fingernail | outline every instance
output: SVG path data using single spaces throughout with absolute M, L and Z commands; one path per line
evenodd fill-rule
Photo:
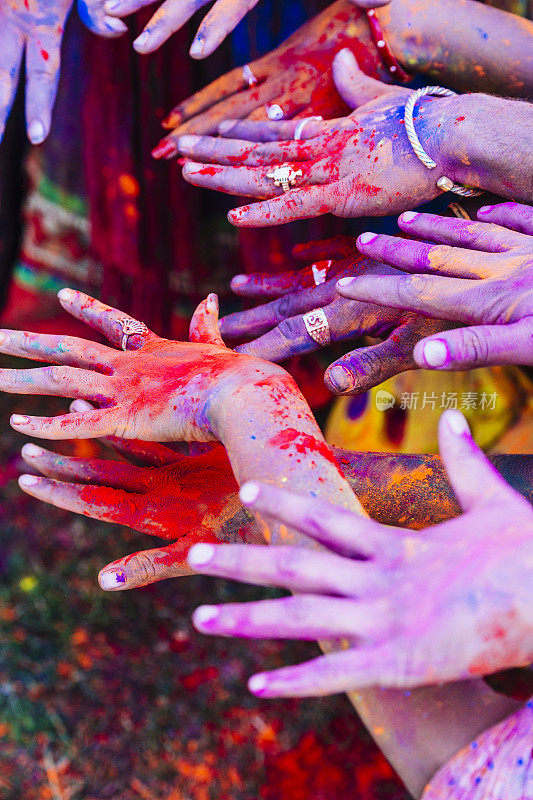
M 248 276 L 243 274 L 239 274 L 239 275 L 234 276 L 232 280 L 231 281 L 231 285 L 232 287 L 236 287 L 245 285 L 248 281 Z
M 408 212 L 405 212 L 400 215 L 400 219 L 404 222 L 409 223 L 411 222 L 419 216 L 419 212 L 410 211 L 406 211 Z
M 71 403 L 70 407 L 71 411 L 82 413 L 87 411 L 94 410 L 92 406 L 86 401 L 81 399 L 77 399 Z
M 206 165 L 204 164 L 192 162 L 188 162 L 183 168 L 183 174 L 193 175 L 201 173 L 206 170 Z M 217 167 L 209 166 L 207 169 L 209 170 L 207 174 L 211 175 L 218 171 Z
M 234 127 L 235 121 L 233 120 L 222 121 L 218 126 L 218 132 L 220 133 L 224 133 L 228 132 Z
M 256 694 L 261 693 L 266 687 L 267 683 L 267 679 L 263 674 L 259 674 L 251 677 L 248 682 L 248 687 L 250 692 Z
M 202 566 L 210 562 L 214 555 L 215 551 L 214 546 L 207 544 L 202 543 L 192 546 L 188 553 L 187 560 L 191 566 Z
M 123 32 L 127 31 L 127 27 L 122 20 L 111 17 L 106 17 L 104 21 L 107 28 L 114 32 Z
M 201 56 L 203 54 L 205 47 L 205 42 L 202 37 L 198 37 L 193 40 L 190 49 L 189 54 L 193 57 Z
M 100 587 L 104 590 L 109 590 L 117 588 L 124 585 L 126 582 L 126 576 L 123 570 L 115 571 L 102 572 L 98 577 Z
M 20 487 L 25 488 L 33 487 L 38 484 L 40 480 L 40 478 L 36 476 L 28 474 L 24 474 L 19 477 L 18 482 Z
M 71 300 L 74 294 L 73 290 L 69 288 L 62 288 L 58 293 L 58 299 L 66 301 Z
M 336 285 L 339 287 L 347 287 L 354 283 L 356 279 L 353 277 L 345 277 L 338 280 Z
M 485 214 L 491 211 L 491 210 L 495 207 L 491 205 L 487 205 L 480 208 L 477 213 L 480 214 Z
M 34 121 L 29 125 L 28 132 L 28 136 L 32 144 L 39 144 L 43 142 L 45 138 L 45 129 L 43 124 L 39 121 Z
M 193 615 L 193 621 L 196 626 L 201 626 L 209 623 L 215 620 L 219 615 L 218 607 L 206 605 L 198 607 Z
M 356 242 L 364 245 L 370 243 L 379 237 L 377 233 L 371 232 L 363 232 L 358 238 Z
M 352 52 L 349 48 L 344 48 L 336 54 L 335 59 L 342 62 L 347 66 L 353 66 L 354 63 L 357 64 L 356 60 Z
M 241 502 L 246 505 L 253 503 L 257 498 L 259 494 L 260 490 L 259 486 L 255 483 L 251 482 L 247 482 L 240 488 L 239 495 Z
M 445 417 L 447 425 L 454 434 L 458 435 L 462 435 L 466 433 L 470 434 L 470 428 L 463 414 L 457 410 L 451 409 L 442 413 Z
M 104 4 L 104 8 L 106 12 L 111 12 L 119 8 L 121 4 L 121 0 L 107 0 Z
M 216 313 L 218 310 L 218 298 L 216 294 L 212 293 L 206 298 L 206 309 L 208 313 Z
M 280 105 L 276 104 L 267 107 L 267 115 L 270 120 L 274 121 L 283 119 L 284 113 Z
M 21 452 L 23 456 L 30 457 L 37 457 L 43 454 L 44 450 L 40 447 L 32 443 L 28 443 L 23 446 Z
M 29 417 L 24 415 L 23 415 L 13 414 L 10 419 L 10 423 L 13 425 L 24 425 L 28 423 L 29 421 Z
M 333 387 L 338 392 L 342 392 L 350 389 L 353 385 L 353 379 L 351 373 L 346 368 L 341 365 L 333 367 L 329 370 L 326 373 L 328 380 Z
M 167 158 L 176 155 L 178 151 L 176 144 L 172 140 L 164 139 L 151 151 L 152 157 L 156 159 L 163 158 Z
M 426 343 L 423 348 L 423 353 L 426 363 L 434 367 L 438 367 L 445 364 L 448 354 L 446 346 L 442 341 L 434 340 Z
M 150 36 L 150 32 L 145 29 L 133 43 L 133 46 L 135 50 L 141 49 L 148 43 Z
M 189 149 L 193 148 L 196 145 L 200 138 L 199 136 L 189 135 L 184 135 L 179 138 L 177 143 L 180 150 Z

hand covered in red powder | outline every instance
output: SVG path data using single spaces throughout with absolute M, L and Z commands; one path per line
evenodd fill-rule
M 26 370 L 0 369 L 0 390 L 15 393 L 42 394 L 86 399 L 98 405 L 99 409 L 48 418 L 14 415 L 10 423 L 22 433 L 48 439 L 87 438 L 114 435 L 124 438 L 158 441 L 208 441 L 217 438 L 212 429 L 212 400 L 215 394 L 219 401 L 241 383 L 263 379 L 272 372 L 270 366 L 225 348 L 218 330 L 218 303 L 216 295 L 210 295 L 197 309 L 191 322 L 191 342 L 179 342 L 163 339 L 148 330 L 128 335 L 127 346 L 138 349 L 123 351 L 73 337 L 53 336 L 6 330 L 0 332 L 0 352 L 50 362 L 57 366 Z M 58 295 L 64 309 L 103 334 L 116 346 L 123 340 L 125 325 L 140 324 L 115 309 L 79 292 L 64 288 Z
M 290 493 L 266 484 L 244 484 L 240 498 L 251 510 L 271 516 L 325 546 L 326 551 L 281 546 L 277 548 L 198 545 L 189 552 L 189 564 L 199 572 L 262 585 L 278 586 L 297 594 L 293 597 L 248 603 L 201 607 L 194 613 L 194 626 L 204 633 L 260 638 L 349 639 L 349 648 L 302 664 L 252 676 L 248 688 L 259 696 L 313 696 L 373 686 L 410 687 L 466 679 L 533 661 L 533 585 L 530 578 L 533 561 L 533 508 L 505 482 L 474 443 L 463 415 L 454 410 L 443 413 L 439 425 L 440 450 L 463 515 L 420 532 L 385 526 L 307 496 Z
M 252 524 L 243 510 L 237 495 L 237 485 L 223 446 L 213 445 L 206 454 L 183 456 L 165 445 L 108 437 L 104 442 L 123 456 L 125 460 L 110 460 L 67 457 L 30 444 L 23 446 L 22 454 L 26 463 L 47 477 L 24 474 L 19 479 L 20 487 L 30 495 L 53 505 L 96 519 L 127 526 L 141 532 L 171 541 L 170 545 L 134 553 L 107 566 L 99 575 L 102 588 L 135 588 L 164 578 L 190 574 L 191 570 L 186 561 L 186 552 L 195 542 L 245 541 L 245 534 Z M 76 400 L 72 405 L 72 411 L 83 413 L 92 409 L 86 401 Z
M 316 255 L 322 259 L 298 271 L 282 272 L 274 275 L 256 274 L 235 276 L 231 285 L 236 294 L 251 297 L 281 295 L 277 299 L 251 309 L 231 314 L 221 319 L 220 330 L 224 337 L 253 338 L 250 342 L 235 349 L 276 363 L 299 353 L 315 351 L 320 346 L 305 329 L 304 314 L 320 307 L 326 315 L 332 343 L 367 335 L 383 338 L 382 342 L 350 351 L 330 365 L 325 374 L 325 382 L 333 393 L 357 393 L 366 391 L 400 372 L 417 368 L 412 349 L 420 339 L 447 328 L 449 323 L 428 318 L 397 308 L 390 313 L 373 302 L 355 302 L 339 297 L 335 289 L 338 277 L 366 274 L 392 275 L 396 272 L 358 254 L 353 237 L 338 237 L 332 240 L 314 243 L 309 246 L 300 246 L 298 258 Z
M 335 69 L 343 74 L 343 81 L 357 110 L 348 117 L 327 122 L 310 122 L 300 133 L 307 141 L 264 141 L 258 145 L 242 139 L 184 135 L 178 142 L 180 152 L 188 159 L 183 168 L 183 178 L 195 185 L 243 196 L 272 199 L 230 211 L 229 220 L 237 226 L 260 227 L 331 213 L 342 217 L 379 216 L 411 208 L 434 198 L 441 192 L 436 183 L 439 176 L 449 174 L 453 135 L 452 115 L 456 116 L 463 102 L 460 96 L 436 100 L 424 98 L 418 106 L 417 133 L 437 164 L 436 171 L 429 170 L 418 160 L 407 138 L 404 123 L 404 107 L 411 90 L 388 86 L 363 74 L 349 49 L 344 49 L 335 57 Z M 242 122 L 223 132 L 226 137 L 247 136 L 267 140 L 275 137 L 276 123 Z M 293 135 L 297 122 L 277 122 L 280 136 L 287 139 Z M 286 169 L 290 188 L 283 188 L 278 170 Z
M 337 290 L 343 297 L 362 301 L 371 299 L 391 309 L 402 309 L 469 325 L 425 338 L 415 345 L 414 357 L 419 367 L 458 370 L 497 364 L 533 364 L 533 207 L 513 202 L 480 208 L 477 222 L 408 212 L 399 218 L 399 226 L 414 239 L 404 239 L 364 232 L 357 241 L 362 253 L 406 272 L 419 273 L 411 277 L 399 275 L 367 275 L 341 280 Z
M 235 68 L 175 107 L 164 122 L 164 128 L 175 129 L 159 143 L 153 154 L 155 158 L 172 158 L 178 153 L 178 138 L 184 134 L 216 134 L 220 124 L 226 120 L 247 118 L 251 120 L 285 119 L 318 115 L 329 118 L 346 113 L 348 109 L 335 86 L 332 65 L 335 54 L 344 47 L 349 47 L 356 55 L 361 68 L 369 74 L 386 77 L 386 73 L 376 48 L 372 42 L 365 14 L 351 2 L 338 0 L 301 27 L 276 49 L 246 66 Z

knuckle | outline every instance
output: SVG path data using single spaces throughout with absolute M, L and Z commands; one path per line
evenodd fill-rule
M 398 278 L 396 285 L 397 298 L 401 304 L 407 304 L 415 302 L 422 299 L 428 286 L 428 278 L 424 275 L 417 275 L 417 276 L 405 278 Z
M 285 295 L 276 303 L 275 310 L 276 317 L 279 321 L 284 320 L 292 315 L 293 298 L 289 295 Z
M 288 601 L 286 611 L 288 617 L 295 626 L 305 626 L 313 616 L 315 609 L 315 605 L 312 598 L 308 596 L 302 595 L 300 596 L 295 596 Z
M 46 368 L 45 376 L 47 382 L 50 387 L 56 387 L 60 386 L 63 382 L 65 378 L 65 372 L 63 368 L 55 366 Z
M 297 578 L 301 575 L 302 569 L 305 563 L 305 554 L 295 547 L 277 552 L 276 566 L 279 576 L 285 579 L 290 580 Z
M 292 317 L 281 321 L 278 326 L 278 330 L 282 337 L 292 344 L 293 343 L 301 338 L 301 332 L 297 318 Z
M 456 250 L 452 246 L 444 244 L 441 244 L 430 247 L 428 254 L 428 258 L 431 269 L 437 270 L 440 268 L 451 268 L 458 260 L 458 256 Z
M 144 582 L 149 582 L 154 581 L 157 575 L 157 571 L 152 557 L 146 553 L 142 553 L 132 557 L 128 563 L 128 571 L 135 579 L 139 579 Z
M 458 343 L 458 354 L 464 361 L 475 363 L 481 363 L 486 361 L 488 357 L 488 344 L 486 338 L 475 329 L 464 330 L 460 332 Z

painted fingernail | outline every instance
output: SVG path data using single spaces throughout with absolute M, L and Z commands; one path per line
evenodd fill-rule
M 23 425 L 28 424 L 29 420 L 28 416 L 15 414 L 10 417 L 10 423 L 13 425 Z
M 282 120 L 284 116 L 284 113 L 280 105 L 276 104 L 267 107 L 267 115 L 269 119 L 273 121 Z
M 247 482 L 240 488 L 239 495 L 242 503 L 246 505 L 254 502 L 257 498 L 259 494 L 260 490 L 259 486 L 255 483 L 251 482 Z
M 353 385 L 353 379 L 351 373 L 346 368 L 340 365 L 331 368 L 326 373 L 329 382 L 336 392 L 342 392 L 350 389 Z
M 114 571 L 102 572 L 98 577 L 100 587 L 104 590 L 110 590 L 118 588 L 125 585 L 126 581 L 126 576 L 124 570 Z
M 214 546 L 207 544 L 202 543 L 192 546 L 188 553 L 187 560 L 191 566 L 202 566 L 210 562 L 214 555 L 215 551 Z
M 193 615 L 193 623 L 197 626 L 201 626 L 209 623 L 215 620 L 219 615 L 218 607 L 206 605 L 198 607 Z
M 234 126 L 236 121 L 232 120 L 228 120 L 221 122 L 218 126 L 218 132 L 222 134 L 222 133 L 226 133 L 230 131 Z
M 371 232 L 364 232 L 358 237 L 357 242 L 364 245 L 370 243 L 379 237 L 377 233 Z
M 71 411 L 77 412 L 79 413 L 83 413 L 87 411 L 94 410 L 92 406 L 86 401 L 81 399 L 76 399 L 71 403 L 70 407 Z
M 68 288 L 64 288 L 59 291 L 57 296 L 59 300 L 67 301 L 72 299 L 74 295 L 74 293 L 72 289 Z
M 196 37 L 193 41 L 190 48 L 189 53 L 192 57 L 196 57 L 200 56 L 204 53 L 205 45 L 205 40 L 201 37 Z
M 232 280 L 231 281 L 231 285 L 232 287 L 236 287 L 245 285 L 248 281 L 248 276 L 244 274 L 240 274 L 235 276 L 234 276 Z
M 134 50 L 141 50 L 145 47 L 148 42 L 150 38 L 150 31 L 146 30 L 145 29 L 133 43 Z
M 122 20 L 111 17 L 105 17 L 104 21 L 106 26 L 110 31 L 123 33 L 123 32 L 127 31 L 127 27 Z
M 32 458 L 33 457 L 37 457 L 43 454 L 44 450 L 40 447 L 32 443 L 28 443 L 23 446 L 21 452 L 23 456 Z
M 266 688 L 267 683 L 267 679 L 263 674 L 258 674 L 251 677 L 248 682 L 248 686 L 250 693 L 257 694 L 261 692 Z
M 24 474 L 19 476 L 18 483 L 23 488 L 29 488 L 34 486 L 38 484 L 40 480 L 40 478 L 36 476 L 28 474 Z
M 28 136 L 32 144 L 39 144 L 43 142 L 46 136 L 45 131 L 44 125 L 39 121 L 34 121 L 29 125 L 28 132 Z
M 353 277 L 345 277 L 338 280 L 336 285 L 339 287 L 347 287 L 354 283 L 356 279 Z
M 438 367 L 445 364 L 448 354 L 446 346 L 442 341 L 434 340 L 426 343 L 423 348 L 423 353 L 426 363 L 434 367 Z
M 178 138 L 178 147 L 180 150 L 189 149 L 193 148 L 198 142 L 200 138 L 199 136 L 189 135 L 185 135 Z
M 470 434 L 470 429 L 467 421 L 463 414 L 458 410 L 450 409 L 443 412 L 447 424 L 451 431 L 458 436 L 466 433 Z
M 495 206 L 489 205 L 479 208 L 477 213 L 480 214 L 485 214 L 490 212 L 494 207 Z
M 152 157 L 156 159 L 164 158 L 168 158 L 177 154 L 178 150 L 177 145 L 171 140 L 167 139 L 163 139 L 151 152 Z
M 405 212 L 400 215 L 400 219 L 404 222 L 409 223 L 416 219 L 419 215 L 419 213 L 417 212 L 412 211 L 408 211 L 406 212 Z

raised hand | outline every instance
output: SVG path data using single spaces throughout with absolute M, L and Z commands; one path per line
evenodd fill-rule
M 339 277 L 366 274 L 396 274 L 392 270 L 360 255 L 355 249 L 355 240 L 351 237 L 340 237 L 335 240 L 314 243 L 310 248 L 301 248 L 300 255 L 317 253 L 323 259 L 296 271 L 283 272 L 273 275 L 256 274 L 235 276 L 231 285 L 236 294 L 252 297 L 281 295 L 280 298 L 248 310 L 231 314 L 221 319 L 220 330 L 225 339 L 249 337 L 253 340 L 235 349 L 276 363 L 296 354 L 317 350 L 321 345 L 308 333 L 304 318 L 306 313 L 321 307 L 327 319 L 331 341 L 337 342 L 366 335 L 377 336 L 385 339 L 380 343 L 350 351 L 329 366 L 325 374 L 325 382 L 333 393 L 360 393 L 403 371 L 416 368 L 412 350 L 418 341 L 434 332 L 446 329 L 449 324 L 399 309 L 389 313 L 377 304 L 370 302 L 354 302 L 338 296 L 334 288 Z M 336 260 L 336 253 L 349 252 L 351 247 L 352 254 Z
M 465 418 L 457 410 L 443 413 L 439 426 L 440 448 L 453 488 L 465 514 L 418 533 L 381 525 L 317 500 L 256 482 L 241 489 L 241 501 L 255 513 L 268 514 L 322 544 L 326 551 L 289 547 L 276 548 L 198 545 L 189 552 L 189 563 L 196 571 L 252 583 L 282 587 L 298 594 L 294 597 L 249 603 L 199 607 L 192 621 L 200 632 L 256 638 L 349 639 L 349 648 L 305 663 L 257 675 L 249 680 L 250 691 L 260 696 L 313 696 L 372 686 L 410 687 L 465 679 L 528 663 L 533 659 L 533 587 L 530 576 L 533 557 L 533 510 L 530 504 L 508 486 L 473 442 Z
M 497 364 L 533 364 L 533 208 L 513 202 L 480 208 L 477 222 L 412 212 L 404 213 L 399 219 L 400 228 L 414 238 L 406 239 L 364 232 L 357 240 L 361 252 L 386 264 L 416 275 L 369 275 L 342 279 L 337 285 L 338 293 L 346 298 L 376 301 L 389 308 L 409 310 L 467 325 L 423 339 L 415 345 L 414 357 L 419 367 L 458 370 Z
M 215 439 L 210 415 L 213 393 L 220 397 L 246 377 L 249 369 L 256 380 L 266 370 L 271 373 L 273 368 L 248 356 L 235 353 L 224 346 L 217 327 L 218 305 L 216 295 L 211 295 L 200 304 L 191 322 L 191 342 L 175 342 L 161 338 L 117 310 L 79 292 L 64 288 L 58 295 L 63 308 L 107 337 L 113 343 L 137 349 L 122 351 L 74 337 L 43 335 L 5 330 L 0 332 L 0 352 L 50 362 L 56 366 L 28 370 L 0 369 L 0 390 L 15 393 L 43 394 L 85 399 L 97 404 L 99 409 L 47 418 L 13 415 L 11 425 L 24 434 L 50 439 L 89 438 L 112 435 L 127 438 L 161 441 L 207 441 Z M 137 330 L 126 337 L 128 330 Z
M 370 36 L 365 14 L 352 3 L 345 0 L 337 0 L 318 15 L 302 26 L 276 49 L 246 66 L 234 69 L 174 108 L 163 123 L 164 127 L 172 130 L 152 152 L 155 158 L 173 158 L 178 152 L 177 140 L 184 134 L 216 134 L 220 124 L 226 120 L 246 118 L 260 120 L 279 119 L 280 113 L 284 119 L 317 115 L 329 118 L 344 114 L 348 110 L 334 84 L 332 64 L 335 53 L 344 47 L 350 47 L 356 54 L 361 67 L 369 74 L 386 77 L 386 72 Z

